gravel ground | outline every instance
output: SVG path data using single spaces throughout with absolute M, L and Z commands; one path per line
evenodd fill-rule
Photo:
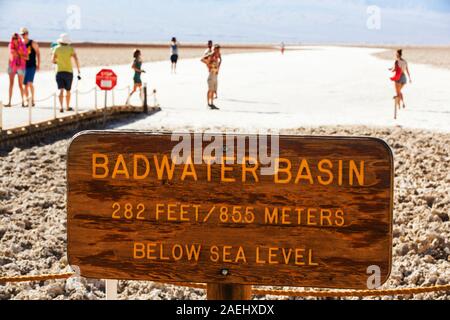
M 394 128 L 340 127 L 323 127 L 318 128 L 286 130 L 282 133 L 325 135 L 366 135 L 384 138 L 393 148 L 395 155 L 395 189 L 393 266 L 391 276 L 383 288 L 426 286 L 449 283 L 450 277 L 450 134 Z M 6 276 L 51 273 L 70 271 L 66 258 L 65 163 L 68 140 L 64 139 L 53 143 L 22 149 L 16 148 L 0 157 L 0 276 Z M 101 280 L 72 278 L 65 280 L 0 284 L 0 299 L 104 299 L 105 283 Z M 119 281 L 119 299 L 205 299 L 205 291 L 149 282 Z M 450 299 L 450 292 L 437 292 L 410 296 L 382 297 L 386 299 Z M 286 297 L 258 296 L 257 299 Z

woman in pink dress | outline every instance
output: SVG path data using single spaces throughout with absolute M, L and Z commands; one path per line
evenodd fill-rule
M 26 65 L 26 61 L 28 57 L 27 49 L 25 45 L 18 34 L 14 33 L 8 46 L 9 52 L 8 72 L 10 81 L 9 84 L 9 103 L 4 107 L 10 107 L 12 97 L 14 80 L 16 73 L 18 77 L 18 82 L 22 100 L 22 106 L 25 107 L 25 104 L 23 98 L 24 91 L 23 90 L 23 83 Z

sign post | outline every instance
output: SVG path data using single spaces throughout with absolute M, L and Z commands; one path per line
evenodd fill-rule
M 207 285 L 207 299 L 210 300 L 251 300 L 251 296 L 252 294 L 251 289 L 251 285 L 231 284 L 209 283 Z
M 99 88 L 105 92 L 104 112 L 103 123 L 104 125 L 105 123 L 106 114 L 107 102 L 107 91 L 111 90 L 116 86 L 117 82 L 117 76 L 112 69 L 102 69 L 97 73 L 96 78 L 96 83 Z
M 251 299 L 251 285 L 315 287 L 358 289 L 377 288 L 389 278 L 392 260 L 393 157 L 391 150 L 383 140 L 367 137 L 341 137 L 230 135 L 220 134 L 160 134 L 139 132 L 87 131 L 74 137 L 68 149 L 67 164 L 67 238 L 69 263 L 78 267 L 82 276 L 93 278 L 207 283 L 208 299 Z

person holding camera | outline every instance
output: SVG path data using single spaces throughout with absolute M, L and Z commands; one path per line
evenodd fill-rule
M 52 57 L 52 61 L 56 66 L 56 80 L 59 92 L 60 112 L 64 112 L 63 108 L 64 96 L 64 91 L 66 91 L 66 111 L 73 111 L 73 108 L 70 107 L 71 89 L 73 80 L 73 74 L 72 59 L 74 60 L 77 68 L 78 74 L 78 79 L 81 80 L 79 61 L 74 48 L 70 45 L 71 43 L 69 36 L 66 34 L 61 34 L 59 39 L 57 41 L 58 44 L 53 51 Z

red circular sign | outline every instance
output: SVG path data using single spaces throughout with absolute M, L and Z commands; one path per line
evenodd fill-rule
M 96 83 L 101 90 L 110 90 L 114 88 L 116 86 L 117 82 L 117 76 L 112 69 L 102 69 L 97 73 L 96 78 Z

